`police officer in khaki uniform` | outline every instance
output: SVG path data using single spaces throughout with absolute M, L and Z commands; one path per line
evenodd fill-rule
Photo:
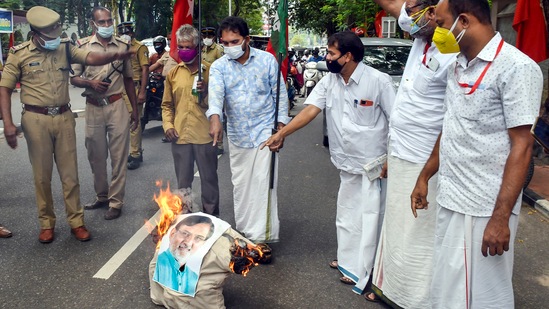
M 22 124 L 34 177 L 40 229 L 39 242 L 50 243 L 54 238 L 55 216 L 51 188 L 51 180 L 54 158 L 61 179 L 67 219 L 74 235 L 80 242 L 92 238 L 84 225 L 83 210 L 80 204 L 80 190 L 78 178 L 77 156 L 75 130 L 75 119 L 70 109 L 68 87 L 70 63 L 80 63 L 90 65 L 101 65 L 119 59 L 127 59 L 131 55 L 127 52 L 119 53 L 108 52 L 94 53 L 76 48 L 66 40 L 60 40 L 62 28 L 59 14 L 45 7 L 37 6 L 30 9 L 27 14 L 27 19 L 31 27 L 32 33 L 29 41 L 12 48 L 6 63 L 0 83 L 0 104 L 4 120 L 4 133 L 10 148 L 17 148 L 16 128 L 13 123 L 11 113 L 11 95 L 18 81 L 21 85 L 21 101 L 23 105 Z
M 203 48 L 202 46 L 202 60 L 203 60 L 212 64 L 216 60 L 223 56 L 223 47 L 216 43 L 215 28 L 211 27 L 206 27 L 202 29 Z
M 104 217 L 107 221 L 120 217 L 125 192 L 127 155 L 129 150 L 129 129 L 137 129 L 137 116 L 136 98 L 131 64 L 129 59 L 122 61 L 117 61 L 101 66 L 91 66 L 73 65 L 74 74 L 70 82 L 77 87 L 87 88 L 83 93 L 86 97 L 86 126 L 85 143 L 94 179 L 94 186 L 96 193 L 95 202 L 85 205 L 85 209 L 109 208 Z M 103 7 L 94 7 L 91 14 L 95 35 L 78 41 L 79 49 L 85 51 L 116 52 L 129 51 L 129 45 L 121 39 L 113 36 L 114 30 L 111 12 Z M 132 106 L 131 121 L 130 126 L 130 116 L 122 95 L 125 90 Z M 107 159 L 110 154 L 112 174 L 110 187 L 107 178 Z
M 202 29 L 202 38 L 203 42 L 202 53 L 202 60 L 203 60 L 212 64 L 216 60 L 223 56 L 223 47 L 216 42 L 215 28 L 211 27 L 206 27 Z M 224 154 L 223 141 L 219 141 L 217 144 L 218 149 L 217 151 L 218 155 Z M 226 117 L 222 117 L 224 118 L 223 123 L 225 129 L 226 127 L 226 123 L 225 121 Z
M 130 131 L 130 152 L 127 165 L 128 169 L 133 170 L 139 168 L 140 164 L 143 160 L 142 149 L 142 133 L 140 119 L 142 117 L 143 109 L 143 105 L 146 100 L 146 88 L 148 80 L 149 62 L 148 48 L 134 38 L 133 22 L 129 21 L 122 23 L 117 26 L 117 32 L 120 38 L 130 43 L 130 50 L 135 53 L 131 58 L 131 61 L 133 73 L 133 79 L 135 86 L 135 90 L 137 94 L 138 122 L 138 126 L 139 130 Z

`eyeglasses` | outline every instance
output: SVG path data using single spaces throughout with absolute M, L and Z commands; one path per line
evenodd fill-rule
M 175 231 L 181 235 L 185 240 L 189 240 L 187 239 L 192 238 L 194 242 L 202 242 L 206 241 L 206 237 L 201 235 L 194 235 L 191 233 L 187 231 L 183 230 L 184 231 L 178 230 Z
M 411 13 L 412 15 L 412 9 L 413 9 L 420 6 L 424 4 L 423 2 L 420 2 L 415 5 L 410 7 L 405 7 L 405 10 L 408 15 L 409 17 Z

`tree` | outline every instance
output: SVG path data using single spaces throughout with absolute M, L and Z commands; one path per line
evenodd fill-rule
M 21 0 L 2 0 L 4 1 L 0 2 L 0 8 L 3 8 L 12 10 L 16 10 L 21 8 L 22 4 Z

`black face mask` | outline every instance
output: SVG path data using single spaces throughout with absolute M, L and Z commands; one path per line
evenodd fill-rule
M 162 54 L 164 52 L 165 48 L 161 46 L 157 47 L 155 46 L 154 48 L 155 50 L 158 54 Z
M 327 61 L 326 64 L 326 65 L 328 69 L 331 73 L 336 73 L 336 74 L 341 72 L 346 63 L 342 65 L 338 63 L 340 62 L 336 61 L 338 60 L 344 55 L 342 55 L 336 59 L 332 59 L 331 61 Z

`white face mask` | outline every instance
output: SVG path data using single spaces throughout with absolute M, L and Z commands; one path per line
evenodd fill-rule
M 398 20 L 399 25 L 403 31 L 410 33 L 412 27 L 413 19 L 409 17 L 405 9 L 406 7 L 406 2 L 404 2 L 403 6 L 402 6 Z
M 209 46 L 211 46 L 213 43 L 213 39 L 211 38 L 204 38 L 203 41 L 204 45 Z
M 231 59 L 235 60 L 241 57 L 245 52 L 243 49 L 245 39 L 240 45 L 238 45 L 229 47 L 225 47 L 224 45 L 224 54 L 225 54 Z
M 94 22 L 95 25 L 97 29 L 97 34 L 101 37 L 106 39 L 111 38 L 114 32 L 114 26 L 112 25 L 108 27 L 100 27 Z
M 125 34 L 123 35 L 121 35 L 120 38 L 121 39 L 129 43 L 131 41 L 131 37 L 129 35 Z

